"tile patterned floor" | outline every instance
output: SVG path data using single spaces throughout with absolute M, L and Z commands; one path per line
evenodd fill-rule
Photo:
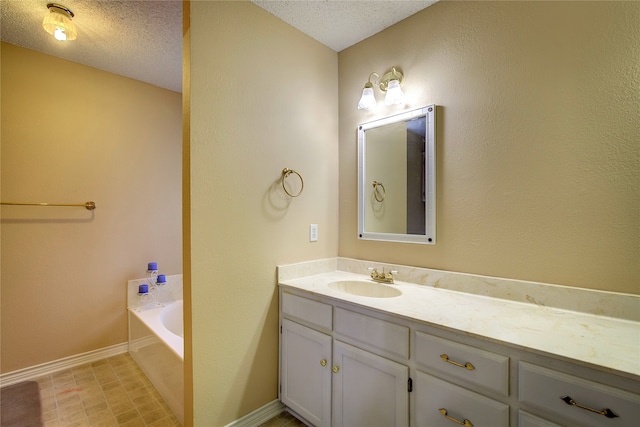
M 129 354 L 124 354 L 43 377 L 37 379 L 40 390 L 44 427 L 106 427 L 115 426 L 138 427 L 174 427 L 180 425 L 162 398 Z
M 284 412 L 263 424 L 259 427 L 307 427 L 307 425 L 298 420 L 294 416 L 287 412 Z
M 44 427 L 176 427 L 180 424 L 162 398 L 129 354 L 124 354 L 35 379 L 40 390 Z M 286 411 L 259 426 L 263 427 L 308 427 Z

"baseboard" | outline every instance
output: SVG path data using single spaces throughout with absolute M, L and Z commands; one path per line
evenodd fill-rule
M 0 386 L 4 387 L 24 381 L 32 380 L 40 377 L 89 363 L 95 362 L 103 359 L 128 352 L 128 344 L 127 342 L 111 346 L 64 358 L 22 369 L 6 373 L 0 375 Z
M 274 417 L 282 413 L 286 409 L 279 400 L 275 400 L 248 414 L 243 417 L 228 424 L 224 427 L 257 427 Z

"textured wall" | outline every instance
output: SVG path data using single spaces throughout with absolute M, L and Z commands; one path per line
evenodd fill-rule
M 640 222 L 639 159 L 640 123 L 638 116 L 640 101 L 640 2 L 440 2 L 339 54 L 340 108 L 340 256 L 614 291 L 640 293 Z M 437 127 L 437 244 L 433 246 L 357 241 L 356 169 L 357 165 L 355 131 L 358 124 L 402 110 L 382 105 L 376 114 L 355 109 L 364 84 L 371 71 L 386 72 L 393 66 L 399 66 L 405 73 L 404 91 L 408 96 L 407 110 L 434 103 L 439 105 Z
M 276 264 L 336 256 L 337 251 L 338 191 L 338 117 L 337 54 L 248 2 L 192 2 L 190 27 L 191 61 L 190 84 L 190 202 L 190 217 L 191 303 L 191 338 L 193 365 L 193 424 L 197 426 L 218 426 L 225 425 L 277 398 L 278 312 Z M 281 171 L 286 167 L 298 170 L 304 178 L 304 191 L 297 199 L 286 197 L 279 183 Z M 309 243 L 309 223 L 319 224 L 319 242 Z
M 181 273 L 181 94 L 11 45 L 2 43 L 1 107 L 2 201 L 73 203 L 96 202 L 98 208 L 92 213 L 83 208 L 25 207 L 3 206 L 1 226 L 2 280 L 1 332 L 2 372 L 8 372 L 127 341 L 126 280 L 143 276 L 147 261 L 156 260 L 165 274 Z

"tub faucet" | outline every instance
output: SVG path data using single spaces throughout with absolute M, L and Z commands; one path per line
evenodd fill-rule
M 382 272 L 378 272 L 376 268 L 370 267 L 367 270 L 371 271 L 371 279 L 376 282 L 390 284 L 394 284 L 394 274 L 397 274 L 397 271 L 393 270 L 389 272 L 385 272 L 384 267 L 382 268 Z

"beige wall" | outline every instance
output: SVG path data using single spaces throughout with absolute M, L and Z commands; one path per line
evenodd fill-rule
M 190 83 L 190 151 L 191 155 L 190 200 L 191 319 L 192 335 L 186 339 L 192 345 L 194 425 L 225 425 L 277 398 L 278 306 L 275 268 L 277 264 L 329 257 L 337 255 L 338 203 L 338 111 L 337 54 L 248 2 L 191 2 L 190 30 L 191 60 Z M 286 197 L 278 181 L 285 166 L 299 171 L 304 179 L 304 191 L 297 199 Z M 319 242 L 309 243 L 309 223 L 319 224 Z
M 339 252 L 341 256 L 621 292 L 640 293 L 640 216 L 639 166 L 640 44 L 640 2 L 440 2 L 339 54 L 340 108 L 340 231 Z M 409 100 L 404 111 L 434 103 L 442 107 L 437 110 L 437 242 L 435 246 L 357 241 L 356 169 L 357 165 L 355 130 L 358 124 L 403 110 L 381 104 L 375 114 L 355 109 L 363 86 L 372 70 L 382 74 L 394 66 L 400 67 L 406 75 L 403 88 Z
M 1 356 L 3 373 L 124 342 L 127 338 L 126 301 L 126 280 L 145 276 L 146 262 L 155 260 L 165 274 L 181 273 L 181 94 L 11 45 L 2 43 L 1 106 L 1 191 L 2 201 L 82 203 L 92 199 L 98 206 L 93 213 L 83 208 L 23 207 L 3 206 L 1 226 Z

